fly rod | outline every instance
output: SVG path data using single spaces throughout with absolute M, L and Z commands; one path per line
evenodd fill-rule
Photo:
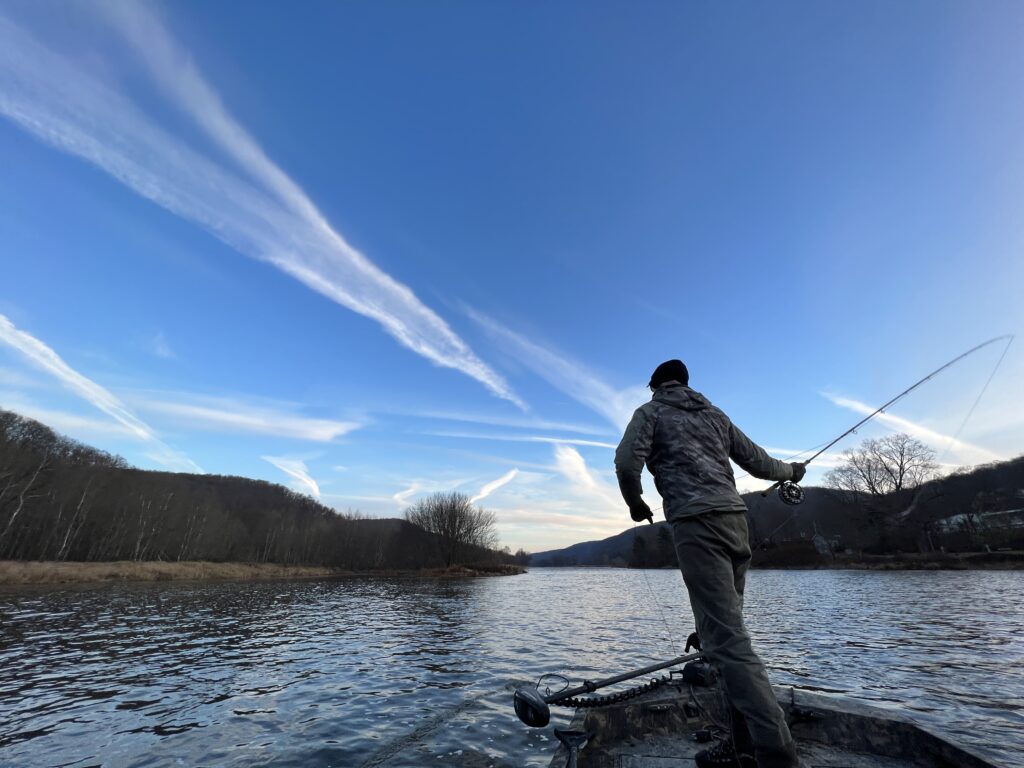
M 1000 364 L 1014 338 L 1012 334 L 992 338 L 959 355 L 927 375 L 879 407 L 819 450 L 803 463 L 807 465 L 866 423 L 909 394 L 925 383 L 962 360 L 980 350 L 999 341 L 1006 341 L 1007 345 L 996 367 Z M 791 481 L 779 481 L 761 492 L 762 497 L 767 497 L 771 491 L 777 488 L 782 501 L 791 505 L 800 504 L 803 499 L 803 492 L 799 485 Z

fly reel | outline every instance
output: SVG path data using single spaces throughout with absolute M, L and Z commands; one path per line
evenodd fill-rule
M 783 503 L 787 505 L 794 506 L 801 504 L 804 498 L 804 493 L 802 488 L 795 482 L 787 480 L 778 482 L 761 492 L 762 498 L 767 498 L 773 489 L 777 489 L 778 496 Z
M 802 488 L 796 483 L 792 481 L 784 481 L 778 485 L 778 495 L 782 502 L 788 505 L 795 506 L 801 504 L 804 499 L 804 493 Z

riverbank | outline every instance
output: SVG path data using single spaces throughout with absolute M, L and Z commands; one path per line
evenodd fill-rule
M 1007 551 L 961 553 L 904 553 L 880 555 L 858 554 L 840 554 L 833 557 L 824 556 L 815 553 L 780 550 L 759 551 L 754 553 L 753 567 L 763 569 L 878 570 L 1024 570 L 1024 551 L 1017 550 Z
M 144 561 L 88 562 L 14 561 L 0 561 L 0 585 L 55 584 L 109 582 L 206 581 L 232 581 L 282 579 L 313 579 L 375 576 L 384 577 L 456 578 L 513 575 L 525 573 L 524 567 L 510 565 L 491 565 L 453 566 L 448 568 L 415 570 L 396 570 L 356 572 L 332 568 L 282 565 L 271 563 L 220 563 L 199 561 L 177 562 Z
M 856 556 L 840 555 L 822 567 L 828 568 L 868 570 L 1024 570 L 1024 552 L 1020 551 L 988 552 L 948 554 L 937 553 L 884 555 L 862 555 Z

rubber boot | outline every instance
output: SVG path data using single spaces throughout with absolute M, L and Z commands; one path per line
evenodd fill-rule
M 695 757 L 697 768 L 757 768 L 757 761 L 750 755 L 738 755 L 730 740 L 723 740 L 711 748 L 697 753 Z

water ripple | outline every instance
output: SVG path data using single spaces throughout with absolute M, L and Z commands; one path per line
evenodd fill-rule
M 383 579 L 225 584 L 151 584 L 0 591 L 0 766 L 276 766 L 314 768 L 333 766 L 546 766 L 554 747 L 548 734 L 521 727 L 510 708 L 514 686 L 550 671 L 590 679 L 676 654 L 692 623 L 679 573 L 588 569 L 537 569 L 522 577 L 459 581 Z M 949 732 L 1008 766 L 1024 767 L 1024 615 L 1024 573 L 764 572 L 752 573 L 747 594 L 747 623 L 775 681 L 867 699 Z M 571 712 L 557 711 L 556 723 L 565 725 Z

